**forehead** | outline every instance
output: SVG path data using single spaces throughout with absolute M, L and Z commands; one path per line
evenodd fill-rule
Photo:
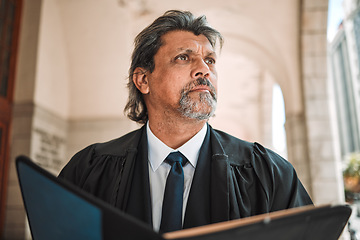
M 161 37 L 162 41 L 162 46 L 159 48 L 161 49 L 170 51 L 174 51 L 185 50 L 189 49 L 193 51 L 202 51 L 206 53 L 212 53 L 215 51 L 214 50 L 208 39 L 207 39 L 205 35 L 201 34 L 200 35 L 196 35 L 191 32 L 187 31 L 175 30 L 177 31 L 171 31 L 165 34 Z

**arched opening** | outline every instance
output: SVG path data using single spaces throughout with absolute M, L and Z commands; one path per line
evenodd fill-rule
M 287 150 L 286 137 L 285 124 L 286 120 L 284 100 L 281 88 L 278 84 L 274 84 L 272 92 L 272 144 L 274 148 L 274 150 L 284 157 L 287 158 Z

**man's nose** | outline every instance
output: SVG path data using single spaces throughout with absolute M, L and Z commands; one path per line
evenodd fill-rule
M 197 59 L 194 63 L 194 68 L 193 66 L 192 72 L 191 74 L 193 78 L 204 77 L 208 77 L 210 73 L 210 69 L 208 65 L 205 61 L 204 59 Z

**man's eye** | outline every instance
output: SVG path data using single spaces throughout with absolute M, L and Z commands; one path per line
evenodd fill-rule
M 212 64 L 211 65 L 216 63 L 216 62 L 213 58 L 209 58 L 204 61 L 208 64 Z
M 186 61 L 190 58 L 186 55 L 180 55 L 175 58 L 177 60 Z

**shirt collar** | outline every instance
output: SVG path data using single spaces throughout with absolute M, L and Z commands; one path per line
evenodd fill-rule
M 177 149 L 173 149 L 169 147 L 154 135 L 150 129 L 148 121 L 146 127 L 147 131 L 148 147 L 148 157 L 152 170 L 155 172 L 165 159 L 171 152 L 180 151 L 187 159 L 193 167 L 196 167 L 197 162 L 201 147 L 206 135 L 207 131 L 207 124 L 204 124 L 203 128 L 195 135 L 183 145 Z

